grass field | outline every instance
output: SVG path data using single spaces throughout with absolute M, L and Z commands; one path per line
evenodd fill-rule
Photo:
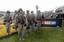
M 64 31 L 62 31 L 60 30 L 63 29 L 64 30 L 63 28 L 64 28 L 64 21 L 63 23 L 63 27 L 62 28 L 43 28 L 41 29 L 37 32 L 26 33 L 24 38 L 26 39 L 22 42 L 64 42 Z M 0 42 L 19 42 L 17 35 L 18 34 L 14 34 L 14 35 L 4 38 L 0 39 Z

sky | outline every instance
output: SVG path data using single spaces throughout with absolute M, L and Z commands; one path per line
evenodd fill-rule
M 0 0 L 0 11 L 8 11 L 6 10 L 14 11 L 20 8 L 21 8 L 25 11 L 28 10 L 33 11 L 31 10 L 36 11 L 36 5 L 40 6 L 39 7 L 39 10 L 43 11 L 41 12 L 46 11 L 53 10 L 61 6 L 64 6 L 64 0 Z

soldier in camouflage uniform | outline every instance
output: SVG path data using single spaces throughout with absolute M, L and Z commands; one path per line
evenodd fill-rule
M 30 33 L 32 31 L 32 27 L 31 29 L 32 25 L 32 20 L 31 16 L 29 12 L 29 10 L 26 11 L 26 12 L 27 24 L 27 29 Z
M 36 21 L 37 19 L 37 23 L 38 31 L 41 25 L 41 22 L 42 18 L 40 10 L 38 10 L 37 12 Z
M 25 31 L 26 28 L 24 27 L 25 23 L 25 17 L 22 9 L 21 8 L 18 12 L 18 16 L 16 17 L 18 25 L 18 34 L 19 40 L 25 40 L 23 38 Z
M 34 30 L 36 20 L 35 15 L 33 11 L 31 11 L 31 15 L 32 27 Z
M 6 26 L 6 30 L 9 35 L 10 33 L 10 24 L 11 20 L 10 11 L 7 11 L 5 17 L 4 16 L 4 21 Z
M 14 27 L 16 30 L 17 31 L 18 26 L 16 17 L 18 16 L 18 12 L 16 10 L 13 18 L 15 26 Z

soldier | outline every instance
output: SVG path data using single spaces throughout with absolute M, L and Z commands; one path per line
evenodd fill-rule
M 37 12 L 36 21 L 37 19 L 37 23 L 38 31 L 41 25 L 41 22 L 42 18 L 40 10 L 38 10 Z
M 32 27 L 31 29 L 32 23 L 31 16 L 29 12 L 29 11 L 28 9 L 26 13 L 28 14 L 26 14 L 27 22 L 27 29 L 30 33 L 32 29 Z
M 33 11 L 31 11 L 31 15 L 32 27 L 33 29 L 35 26 L 35 22 L 36 18 L 35 20 L 35 15 Z
M 16 19 L 17 15 L 18 17 L 18 12 L 16 10 L 13 18 L 14 20 L 15 27 L 14 27 L 16 30 L 17 31 L 18 24 L 16 23 L 18 23 Z
M 25 40 L 23 38 L 25 31 L 26 28 L 24 27 L 25 23 L 25 17 L 22 9 L 21 8 L 18 12 L 18 16 L 16 17 L 18 24 L 18 34 L 19 40 Z
M 10 23 L 12 19 L 11 19 L 10 15 L 10 11 L 7 11 L 5 17 L 4 16 L 4 21 L 6 26 L 6 30 L 9 36 L 10 32 Z

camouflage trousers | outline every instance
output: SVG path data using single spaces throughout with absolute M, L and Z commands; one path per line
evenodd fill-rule
M 17 27 L 18 35 L 19 39 L 23 39 L 26 29 L 26 27 L 22 24 L 18 23 L 18 29 Z

